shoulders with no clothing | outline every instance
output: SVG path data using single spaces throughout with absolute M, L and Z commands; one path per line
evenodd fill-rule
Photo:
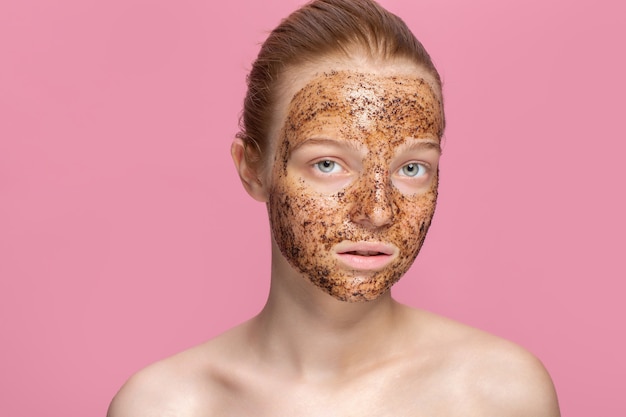
M 393 416 L 408 415 L 511 416 L 556 417 L 560 415 L 553 385 L 544 367 L 534 356 L 515 344 L 451 320 L 423 311 L 409 309 L 415 332 L 407 331 L 406 355 L 401 355 L 367 374 L 359 375 L 361 382 L 348 379 L 327 385 L 337 387 L 336 394 L 302 387 L 306 382 L 286 383 L 259 362 L 247 339 L 246 323 L 213 340 L 151 365 L 137 373 L 124 385 L 111 404 L 108 417 L 177 417 L 249 415 L 261 416 L 280 409 L 281 403 L 295 412 L 300 402 L 307 407 L 299 415 L 320 415 L 311 412 L 328 408 L 324 415 L 342 415 L 338 411 L 354 408 L 342 403 L 360 401 L 364 411 L 375 410 L 374 415 L 383 416 L 387 405 L 394 409 Z M 381 381 L 377 396 L 369 395 L 372 405 L 363 404 L 360 392 L 368 392 L 360 384 L 377 385 Z M 322 400 L 324 404 L 315 404 L 315 394 Z

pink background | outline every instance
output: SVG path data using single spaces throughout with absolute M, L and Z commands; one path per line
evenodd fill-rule
M 245 89 L 244 76 L 267 32 L 301 0 L 162 1 L 134 0 L 2 1 L 0 8 L 0 416 L 103 416 L 111 397 L 130 374 L 149 363 L 206 340 L 257 313 L 268 292 L 269 238 L 264 206 L 251 200 L 240 186 L 228 154 Z M 556 383 L 564 416 L 626 416 L 624 401 L 626 293 L 624 197 L 625 114 L 624 7 L 620 1 L 541 1 L 383 0 L 382 4 L 403 17 L 430 51 L 443 76 L 448 120 L 438 212 L 419 261 L 394 290 L 396 297 L 518 342 L 542 358 Z

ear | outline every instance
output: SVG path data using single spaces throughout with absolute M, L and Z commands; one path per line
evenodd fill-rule
M 236 138 L 231 145 L 231 154 L 242 183 L 248 194 L 256 200 L 262 202 L 267 202 L 268 200 L 267 192 L 261 180 L 257 171 L 257 167 L 253 166 L 246 158 L 246 147 L 244 143 L 240 138 Z

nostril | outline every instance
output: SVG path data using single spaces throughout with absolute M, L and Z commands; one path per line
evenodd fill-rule
M 375 193 L 371 193 L 369 197 L 365 201 L 357 202 L 352 213 L 352 220 L 358 223 L 365 223 L 377 227 L 383 226 L 393 222 L 395 214 L 392 199 L 386 197 L 382 198 Z
M 377 227 L 384 226 L 392 222 L 396 211 L 393 202 L 391 183 L 385 175 L 385 170 L 373 170 L 373 176 L 367 176 L 363 177 L 356 187 L 351 190 L 353 205 L 351 212 L 351 220 L 356 223 L 365 224 L 369 227 Z

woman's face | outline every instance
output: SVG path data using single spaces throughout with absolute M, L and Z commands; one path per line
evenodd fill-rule
M 408 72 L 360 72 L 347 69 L 318 74 L 309 79 L 295 94 L 288 105 L 275 145 L 273 167 L 268 179 L 268 208 L 273 238 L 282 255 L 295 270 L 335 298 L 346 301 L 362 301 L 375 299 L 386 292 L 409 268 L 420 250 L 434 213 L 437 195 L 438 167 L 443 122 L 440 100 L 426 80 Z

